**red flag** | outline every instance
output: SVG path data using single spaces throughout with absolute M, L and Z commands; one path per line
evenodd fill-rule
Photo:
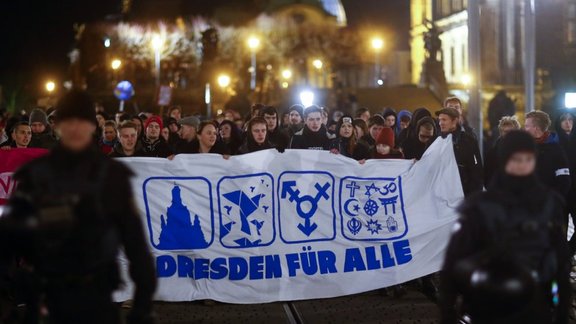
M 15 189 L 15 183 L 12 177 L 13 174 L 19 167 L 32 160 L 48 153 L 48 150 L 35 148 L 12 148 L 14 149 L 4 150 L 0 149 L 0 205 L 4 205 L 6 202 L 9 196 Z

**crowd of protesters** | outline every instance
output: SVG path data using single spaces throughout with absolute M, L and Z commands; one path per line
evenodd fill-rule
M 487 146 L 483 159 L 475 131 L 466 121 L 462 103 L 458 97 L 446 97 L 441 108 L 434 111 L 424 108 L 397 111 L 389 107 L 377 113 L 361 107 L 352 115 L 328 110 L 316 105 L 306 107 L 296 104 L 285 109 L 259 104 L 253 105 L 247 117 L 243 119 L 238 112 L 229 110 L 211 120 L 202 120 L 199 116 L 185 115 L 180 107 L 172 106 L 164 117 L 145 112 L 133 116 L 121 112 L 112 117 L 100 110 L 96 111 L 98 125 L 94 141 L 102 153 L 116 158 L 129 157 L 152 157 L 172 159 L 176 154 L 192 154 L 207 153 L 220 154 L 225 157 L 276 148 L 280 153 L 287 149 L 323 150 L 348 157 L 363 163 L 369 159 L 401 159 L 420 160 L 437 137 L 451 137 L 463 192 L 468 202 L 461 211 L 462 215 L 479 213 L 477 209 L 471 210 L 469 205 L 474 203 L 474 197 L 487 188 L 490 194 L 494 185 L 499 190 L 513 190 L 516 195 L 523 185 L 530 186 L 531 191 L 522 191 L 522 194 L 539 195 L 538 190 L 551 190 L 565 205 L 548 208 L 550 212 L 560 209 L 561 228 L 565 236 L 569 215 L 573 217 L 576 211 L 576 133 L 574 129 L 575 114 L 568 110 L 561 112 L 554 124 L 548 114 L 542 111 L 534 111 L 523 116 L 523 127 L 507 100 L 500 93 L 490 106 L 490 132 L 492 139 Z M 5 119 L 0 137 L 0 149 L 27 148 L 40 148 L 51 149 L 58 145 L 58 133 L 53 129 L 54 111 L 35 109 L 28 116 Z M 534 170 L 519 173 L 531 176 L 530 181 L 520 182 L 505 162 L 518 163 L 526 152 L 534 155 Z M 421 279 L 424 294 L 437 301 L 437 293 L 430 277 Z M 447 264 L 453 263 L 467 242 L 463 241 L 448 250 Z M 576 237 L 569 240 L 569 253 L 559 255 L 567 260 L 576 250 Z M 401 295 L 401 286 L 395 286 L 394 295 Z M 479 224 L 475 224 L 473 235 L 478 235 Z M 515 180 L 517 187 L 510 187 Z M 547 201 L 539 201 L 540 207 Z

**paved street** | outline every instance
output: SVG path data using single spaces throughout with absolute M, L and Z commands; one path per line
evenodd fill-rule
M 410 290 L 408 294 L 400 299 L 395 299 L 373 292 L 350 296 L 336 298 L 294 302 L 293 304 L 304 323 L 435 323 L 438 315 L 437 308 L 422 295 L 414 290 Z M 290 323 L 289 315 L 294 313 L 286 311 L 287 304 L 279 303 L 252 305 L 235 305 L 218 303 L 209 307 L 200 301 L 192 303 L 156 303 L 155 308 L 157 315 L 158 323 L 169 323 L 173 324 L 186 323 L 249 323 L 253 324 L 262 323 Z

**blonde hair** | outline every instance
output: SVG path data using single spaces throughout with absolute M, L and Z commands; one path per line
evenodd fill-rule
M 498 125 L 498 129 L 501 131 L 504 127 L 510 126 L 517 130 L 521 128 L 520 122 L 518 120 L 516 116 L 503 116 L 500 120 Z
M 531 111 L 533 112 L 529 112 L 526 116 L 526 119 L 531 118 L 532 118 L 537 127 L 538 127 L 544 132 L 548 131 L 548 130 L 552 123 L 550 118 L 548 114 L 542 111 Z

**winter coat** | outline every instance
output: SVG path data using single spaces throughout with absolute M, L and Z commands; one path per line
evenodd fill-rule
M 208 153 L 226 155 L 230 154 L 226 146 L 222 141 L 218 140 L 217 140 Z M 198 140 L 193 140 L 185 149 L 177 154 L 199 154 L 200 152 L 200 144 Z
M 28 146 L 30 148 L 37 148 L 52 149 L 58 144 L 58 140 L 57 140 L 49 126 L 46 126 L 45 132 L 39 134 L 33 133 L 30 143 Z
M 458 168 L 464 194 L 466 196 L 478 191 L 482 191 L 484 182 L 482 161 L 478 144 L 474 137 L 468 133 L 458 129 L 451 133 L 453 142 L 454 152 Z M 442 134 L 443 138 L 448 134 Z
M 537 148 L 538 152 L 536 172 L 541 182 L 550 188 L 555 190 L 563 197 L 567 198 L 571 188 L 571 181 L 569 163 L 565 153 L 560 144 L 557 134 L 553 133 L 547 133 L 544 138 L 537 142 Z
M 174 154 L 172 150 L 171 150 L 169 146 L 163 138 L 160 138 L 153 142 L 151 142 L 145 138 L 142 143 L 143 145 L 143 152 L 149 157 L 155 157 L 166 158 Z
M 290 147 L 292 149 L 298 149 L 321 150 L 329 150 L 330 146 L 330 140 L 335 136 L 328 134 L 326 127 L 322 126 L 318 132 L 312 132 L 306 125 L 303 129 L 295 133 L 291 140 Z
M 415 159 L 419 160 L 423 155 L 427 149 L 434 141 L 438 136 L 438 131 L 436 127 L 435 121 L 430 117 L 424 117 L 417 123 L 416 132 L 405 140 L 400 148 L 401 148 L 405 159 Z M 431 123 L 434 127 L 433 137 L 430 139 L 428 143 L 422 143 L 418 137 L 418 133 L 420 126 L 426 122 Z
M 349 139 L 341 137 L 337 137 L 330 141 L 330 150 L 336 149 L 341 155 L 354 159 L 358 161 L 371 158 L 370 152 L 367 146 L 363 142 L 357 141 L 352 153 L 349 149 Z
M 20 184 L 8 203 L 11 211 L 0 220 L 0 255 L 4 257 L 11 255 L 15 258 L 23 257 L 45 281 L 43 285 L 61 290 L 92 289 L 102 294 L 105 301 L 120 284 L 121 280 L 116 257 L 121 247 L 130 263 L 130 276 L 135 284 L 133 310 L 146 313 L 151 311 L 153 294 L 156 286 L 155 268 L 142 225 L 141 218 L 132 201 L 133 195 L 129 179 L 134 174 L 126 166 L 105 156 L 95 147 L 80 153 L 72 153 L 58 146 L 48 155 L 38 158 L 19 169 L 13 177 Z M 51 225 L 45 225 L 50 235 L 39 235 L 36 228 L 32 231 L 25 226 L 35 214 L 29 211 L 39 208 L 45 211 L 40 218 Z M 63 231 L 65 239 L 58 239 L 63 236 L 53 231 Z M 44 244 L 56 240 L 59 244 Z M 74 231 L 68 230 L 71 222 Z M 69 221 L 66 215 L 74 220 Z
M 278 149 L 278 151 L 282 152 L 289 146 L 290 142 L 290 138 L 287 133 L 287 132 L 281 129 L 277 126 L 274 130 L 275 131 L 268 131 L 268 139 L 271 145 L 277 149 Z
M 536 283 L 536 291 L 532 299 L 517 311 L 507 315 L 493 314 L 494 318 L 485 321 L 472 319 L 472 323 L 505 323 L 509 324 L 540 323 L 567 323 L 570 300 L 570 284 L 569 279 L 570 265 L 567 245 L 561 224 L 564 212 L 563 199 L 556 193 L 548 190 L 533 176 L 511 181 L 511 177 L 497 175 L 487 192 L 479 192 L 469 197 L 459 209 L 461 216 L 448 246 L 441 275 L 440 296 L 441 323 L 458 323 L 458 319 L 467 308 L 466 295 L 479 297 L 475 290 L 467 292 L 463 285 L 470 285 L 470 281 L 462 281 L 464 268 L 457 266 L 467 262 L 483 263 L 481 255 L 493 257 L 496 252 L 516 252 L 494 249 L 495 243 L 502 237 L 493 231 L 503 226 L 497 224 L 522 224 L 526 218 L 530 218 L 529 222 L 546 223 L 548 228 L 536 229 L 539 231 L 548 230 L 546 246 L 537 245 L 533 247 L 527 247 L 513 258 L 516 263 L 530 269 L 531 260 L 538 260 L 539 265 L 544 258 L 540 255 L 551 253 L 555 261 L 538 267 L 541 274 L 546 273 L 545 269 L 554 269 L 548 272 L 551 278 L 540 277 L 542 281 Z M 557 308 L 558 317 L 556 321 L 552 321 L 551 302 L 552 297 L 550 293 L 552 279 L 558 283 L 560 303 Z M 457 296 L 464 291 L 464 301 L 461 309 L 457 309 Z M 503 246 L 519 246 L 508 240 Z M 482 265 L 472 263 L 473 269 L 477 269 Z M 484 303 L 490 303 L 490 300 L 485 300 Z M 524 241 L 528 234 L 524 234 Z M 508 234 L 506 239 L 511 240 Z

